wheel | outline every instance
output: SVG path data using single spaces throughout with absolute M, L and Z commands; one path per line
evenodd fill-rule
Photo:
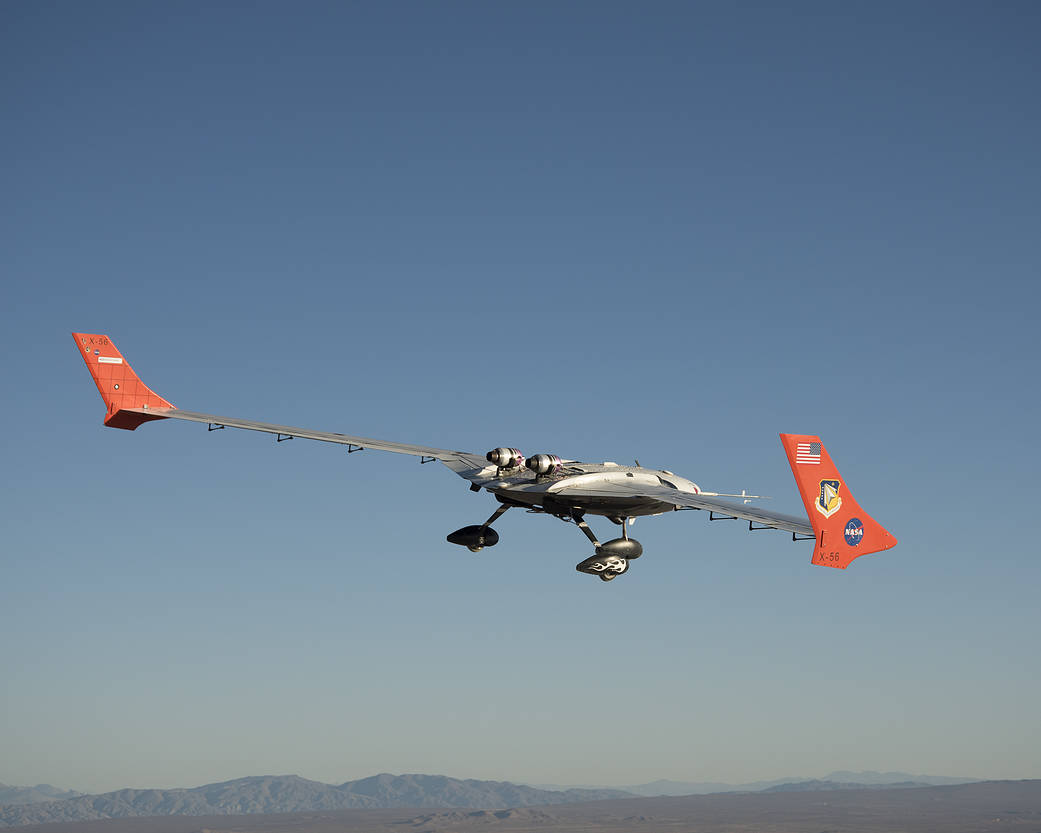
M 469 551 L 470 551 L 475 553 L 481 551 L 485 547 L 481 546 L 468 546 Z
M 602 581 L 607 582 L 614 580 L 621 573 L 608 573 L 600 573 L 599 577 Z

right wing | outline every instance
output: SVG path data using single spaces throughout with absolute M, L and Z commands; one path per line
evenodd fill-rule
M 345 445 L 349 451 L 369 449 L 400 453 L 419 457 L 422 462 L 438 460 L 466 479 L 483 483 L 480 471 L 489 467 L 484 456 L 471 453 L 330 432 L 318 431 L 262 422 L 182 410 L 177 408 L 146 386 L 132 369 L 110 339 L 106 335 L 73 333 L 82 355 L 106 405 L 107 411 L 103 424 L 132 431 L 145 422 L 160 419 L 177 419 L 207 424 L 213 428 L 228 427 L 274 434 L 279 441 L 295 437 Z

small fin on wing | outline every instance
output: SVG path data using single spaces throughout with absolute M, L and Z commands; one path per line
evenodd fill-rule
M 107 408 L 104 424 L 111 427 L 133 430 L 145 421 L 165 418 L 160 414 L 153 415 L 138 413 L 127 409 L 153 409 L 174 408 L 172 404 L 154 392 L 141 381 L 109 338 L 101 334 L 72 333 L 78 348 L 99 390 Z
M 852 496 L 845 481 L 839 473 L 818 436 L 779 434 L 816 537 L 812 563 L 844 569 L 858 556 L 890 549 L 897 544 L 897 539 L 862 509 Z

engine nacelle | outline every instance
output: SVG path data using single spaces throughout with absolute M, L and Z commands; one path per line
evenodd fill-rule
M 562 463 L 561 458 L 555 455 L 547 454 L 537 454 L 527 459 L 525 466 L 537 475 L 549 475 L 559 472 L 562 467 Z
M 499 447 L 487 453 L 486 458 L 489 462 L 494 464 L 500 469 L 506 469 L 518 467 L 524 465 L 525 461 L 524 455 L 516 448 Z

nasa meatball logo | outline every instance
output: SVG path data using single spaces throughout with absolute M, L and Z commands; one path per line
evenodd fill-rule
M 847 523 L 844 530 L 844 536 L 846 543 L 850 546 L 858 546 L 862 540 L 864 532 L 863 525 L 859 518 L 852 518 Z

